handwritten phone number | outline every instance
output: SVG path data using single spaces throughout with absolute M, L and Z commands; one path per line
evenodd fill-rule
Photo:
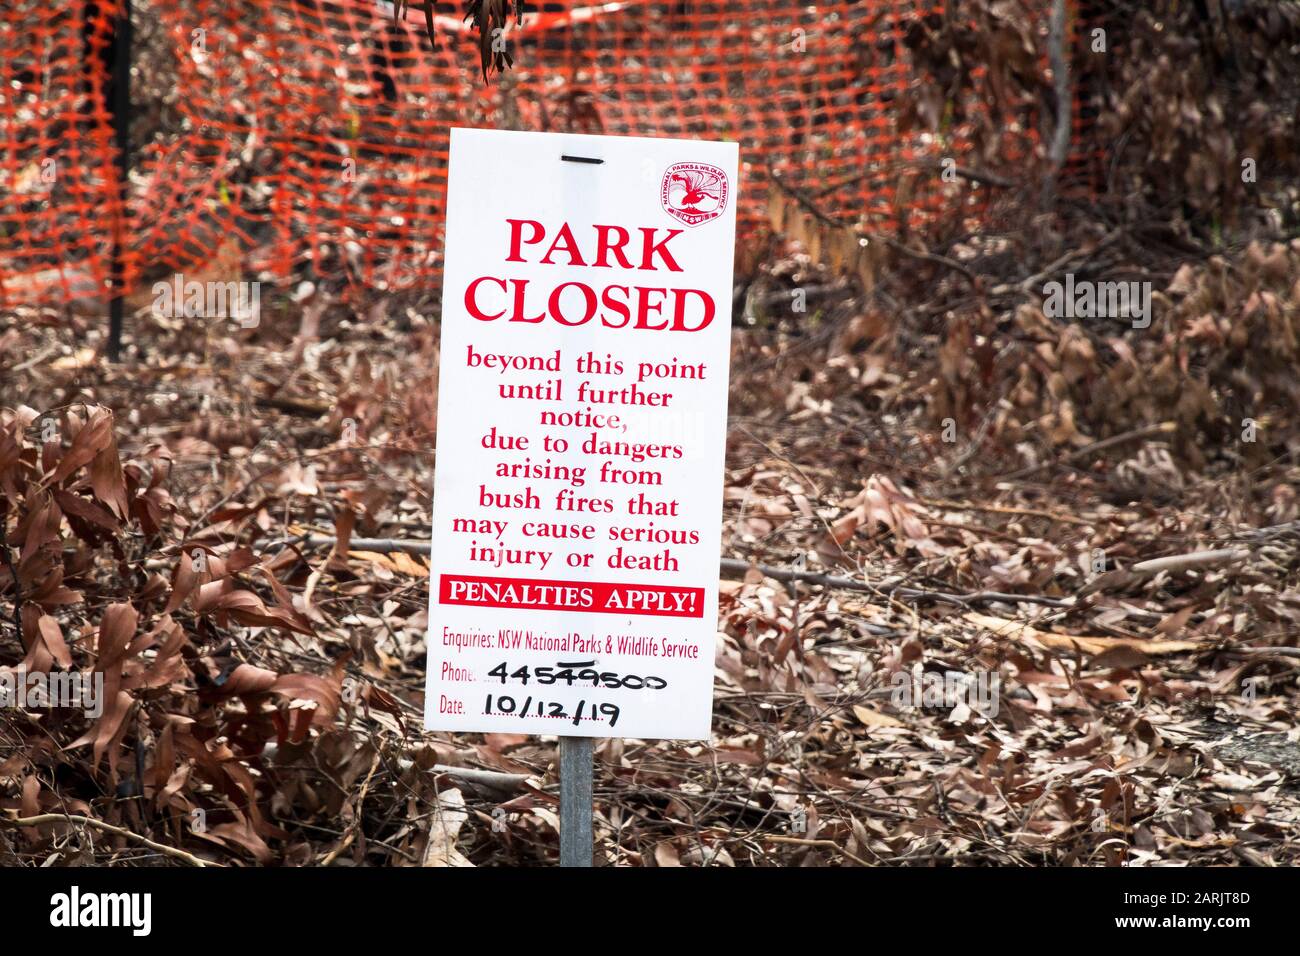
M 498 677 L 503 685 L 511 679 L 526 686 L 533 679 L 540 685 L 547 686 L 562 682 L 571 688 L 576 683 L 589 682 L 592 687 L 659 690 L 667 687 L 667 681 L 657 676 L 622 675 L 611 671 L 597 671 L 594 667 L 596 660 L 571 662 L 559 662 L 553 666 L 540 666 L 531 668 L 527 665 L 522 665 L 511 671 L 509 663 L 504 661 L 489 671 L 489 676 Z

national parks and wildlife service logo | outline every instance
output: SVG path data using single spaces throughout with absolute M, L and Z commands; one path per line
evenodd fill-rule
M 689 226 L 696 226 L 719 217 L 726 208 L 729 186 L 726 172 L 718 167 L 702 163 L 684 162 L 672 165 L 666 171 L 661 182 L 661 203 L 667 213 Z

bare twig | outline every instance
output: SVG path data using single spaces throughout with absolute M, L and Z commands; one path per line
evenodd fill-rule
M 1119 239 L 1124 235 L 1128 227 L 1122 225 L 1107 235 L 1090 249 L 1071 249 L 1036 273 L 1014 284 L 1001 284 L 990 290 L 990 295 L 998 296 L 1017 291 L 1027 294 L 1036 286 L 1076 259 L 1080 260 L 1078 264 L 1082 264 Z
M 1170 434 L 1177 431 L 1177 423 L 1170 421 L 1138 428 L 1089 444 L 1066 455 L 1066 461 L 1072 462 L 1119 445 L 1138 440 Z M 1017 480 L 1045 470 L 1058 463 L 1054 460 L 1050 460 L 1028 467 L 1005 476 L 1000 480 Z
M 197 867 L 222 867 L 222 864 L 204 860 L 186 851 L 157 842 L 132 831 L 93 818 L 80 815 L 49 813 L 31 817 L 0 819 L 0 823 L 12 826 L 35 826 L 50 823 L 78 823 L 118 835 L 139 843 L 165 855 L 180 859 Z
M 909 257 L 941 265 L 960 273 L 977 289 L 979 285 L 978 279 L 970 269 L 953 259 L 933 253 L 914 249 L 888 236 L 877 234 L 862 237 L 872 241 L 879 241 L 896 251 Z M 850 224 L 836 219 L 823 211 L 805 192 L 794 186 L 785 182 L 776 171 L 772 170 L 771 181 L 783 192 L 789 196 L 821 223 L 827 226 L 839 229 L 851 229 Z
M 772 835 L 764 837 L 770 842 L 808 846 L 823 847 L 833 849 L 842 855 L 865 867 L 871 866 L 871 864 L 840 846 L 832 840 L 826 839 L 814 839 Z
M 957 261 L 945 256 L 925 251 L 916 250 L 888 236 L 882 235 L 872 235 L 871 238 L 882 241 L 892 249 L 906 256 L 920 260 L 942 265 L 960 273 L 968 280 L 975 289 L 979 290 L 979 281 L 976 275 L 968 268 Z
M 381 762 L 381 755 L 377 752 L 373 758 L 372 763 L 360 789 L 355 807 L 353 818 L 342 841 L 321 861 L 320 866 L 329 866 L 355 841 L 356 835 L 362 824 L 362 811 L 365 799 L 370 787 L 371 781 Z
M 955 176 L 984 185 L 992 186 L 1000 188 L 1012 188 L 1020 184 L 1012 180 L 984 171 L 958 166 L 945 167 L 942 162 L 932 164 L 928 167 L 938 174 L 947 169 Z

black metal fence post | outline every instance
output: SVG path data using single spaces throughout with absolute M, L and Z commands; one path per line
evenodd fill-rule
M 114 24 L 112 42 L 112 87 L 110 106 L 118 154 L 117 159 L 120 194 L 120 215 L 113 228 L 112 249 L 110 319 L 107 358 L 109 362 L 119 362 L 123 327 L 125 274 L 123 257 L 129 193 L 130 149 L 129 129 L 130 119 L 130 71 L 132 39 L 131 16 L 131 0 L 121 0 L 122 5 L 120 13 Z

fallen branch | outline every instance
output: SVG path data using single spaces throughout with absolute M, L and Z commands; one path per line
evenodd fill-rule
M 938 176 L 947 171 L 959 178 L 986 185 L 1002 188 L 1013 188 L 1023 184 L 984 170 L 957 166 L 946 166 L 943 161 L 925 162 L 918 161 L 896 163 L 883 168 L 874 165 L 866 172 L 855 174 L 847 178 L 826 184 L 811 193 L 810 198 L 817 200 L 863 181 L 889 174 L 911 170 L 927 172 Z
M 946 509 L 1021 516 L 1038 517 L 1060 522 L 1086 526 L 1098 523 L 1098 519 L 1089 520 L 1071 515 L 1039 509 L 957 502 L 944 499 L 923 499 L 916 499 L 926 505 Z
M 529 778 L 527 774 L 501 772 L 467 767 L 447 765 L 438 763 L 423 769 L 423 772 L 449 775 L 473 784 L 507 794 L 512 793 L 522 788 Z M 404 772 L 416 766 L 415 761 L 406 757 L 398 757 L 395 762 L 398 768 Z M 270 759 L 276 754 L 276 744 L 272 741 L 263 751 L 263 758 Z
M 1143 561 L 1133 565 L 1130 570 L 1134 573 L 1145 576 L 1154 575 L 1165 571 L 1174 572 L 1198 568 L 1208 568 L 1236 562 L 1251 556 L 1251 550 L 1241 548 L 1229 548 L 1175 555 Z
M 891 585 L 888 581 L 874 584 L 850 578 L 815 572 L 797 571 L 756 564 L 737 559 L 722 558 L 719 566 L 723 573 L 744 574 L 752 567 L 768 577 L 785 582 L 798 582 L 845 590 L 887 593 L 911 598 L 941 601 L 958 605 L 995 602 L 1031 603 L 1057 607 L 1073 607 L 1074 600 L 1035 595 L 1022 595 L 991 591 L 969 592 L 946 592 Z
M 197 867 L 221 867 L 222 864 L 204 860 L 186 851 L 157 842 L 132 831 L 93 818 L 80 815 L 50 813 L 29 817 L 11 818 L 0 820 L 5 824 L 13 826 L 34 826 L 50 823 L 79 823 L 124 837 L 164 854 L 187 862 Z
M 1264 647 L 1243 646 L 1226 649 L 1224 653 L 1229 657 L 1240 657 L 1275 656 L 1279 657 L 1300 658 L 1300 648 L 1294 647 Z
M 261 408 L 267 408 L 314 419 L 326 414 L 333 410 L 333 405 L 322 403 L 316 403 L 288 398 L 270 397 L 259 397 L 254 399 L 255 405 Z
M 60 345 L 55 343 L 13 368 L 12 373 L 16 374 L 20 372 L 25 371 L 40 364 L 59 351 Z
M 431 552 L 431 541 L 422 539 L 362 538 L 353 538 L 349 542 L 349 551 L 365 551 L 382 553 L 399 552 L 428 556 Z M 271 546 L 292 543 L 298 543 L 314 546 L 336 546 L 338 539 L 334 536 L 308 535 L 302 537 L 271 542 Z
M 512 793 L 521 789 L 528 779 L 528 775 L 436 764 L 430 768 L 430 772 L 443 773 L 503 793 Z M 399 765 L 410 764 L 404 758 L 399 761 Z
M 815 299 L 819 297 L 840 293 L 851 293 L 852 289 L 848 281 L 840 281 L 835 283 L 822 285 L 809 285 L 799 287 L 807 299 Z M 757 300 L 755 304 L 765 308 L 772 305 L 790 302 L 795 288 L 777 290 L 766 294 Z
M 816 572 L 791 570 L 723 557 L 720 561 L 720 572 L 725 575 L 742 575 L 752 568 L 766 576 L 782 582 L 797 582 L 837 589 L 877 593 L 883 592 L 915 599 L 940 601 L 957 605 L 997 602 L 1038 604 L 1055 607 L 1072 607 L 1074 599 L 989 591 L 963 593 L 939 591 L 891 585 L 887 582 L 875 584 L 851 578 Z M 393 552 L 398 551 L 413 554 L 430 555 L 431 541 L 421 539 L 390 539 L 352 538 L 349 551 Z M 272 545 L 294 543 L 331 548 L 338 542 L 335 536 L 309 535 L 270 543 Z M 893 633 L 883 627 L 879 633 Z
M 1177 640 L 1121 638 L 1062 634 L 1041 630 L 1030 625 L 972 612 L 963 615 L 965 620 L 997 636 L 1022 642 L 1033 641 L 1044 647 L 1062 650 L 1067 652 L 1079 650 L 1096 656 L 1117 648 L 1132 648 L 1148 655 L 1163 655 L 1204 650 L 1205 645 L 1199 642 Z
M 1234 540 L 1263 540 L 1286 536 L 1295 533 L 1300 533 L 1300 519 L 1275 525 L 1254 529 L 1243 530 L 1233 534 L 1229 537 Z

